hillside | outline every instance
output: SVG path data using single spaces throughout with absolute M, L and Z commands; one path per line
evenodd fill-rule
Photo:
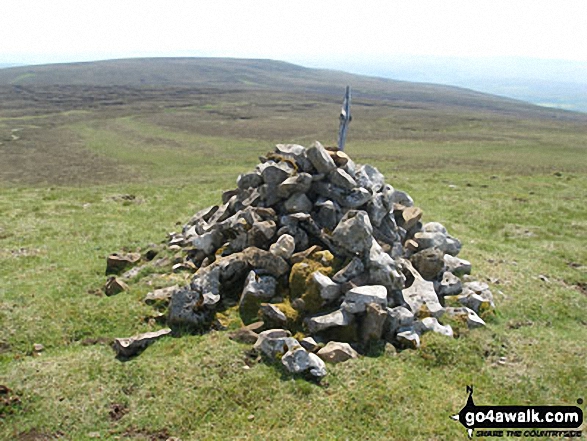
M 352 86 L 354 95 L 358 98 L 405 103 L 455 107 L 510 114 L 523 114 L 529 117 L 564 118 L 583 118 L 567 112 L 554 111 L 518 101 L 455 87 L 400 81 L 350 74 L 338 71 L 305 68 L 281 61 L 219 58 L 154 58 L 150 59 L 131 59 L 5 68 L 0 71 L 0 88 L 17 86 L 21 90 L 35 90 L 42 94 L 56 88 L 64 95 L 87 92 L 87 87 L 106 87 L 121 86 L 143 90 L 150 88 L 210 88 L 226 91 L 277 91 L 281 92 L 328 95 L 339 97 L 347 84 Z

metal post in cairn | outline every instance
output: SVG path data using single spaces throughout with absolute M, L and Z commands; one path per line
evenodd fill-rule
M 345 95 L 341 111 L 340 117 L 340 121 L 338 143 L 338 147 L 340 151 L 344 151 L 345 142 L 349 124 L 352 119 L 350 111 L 351 96 L 350 91 L 350 86 L 347 86 Z

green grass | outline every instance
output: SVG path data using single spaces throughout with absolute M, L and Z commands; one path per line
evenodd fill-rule
M 173 435 L 182 439 L 465 439 L 464 428 L 448 418 L 465 404 L 465 386 L 474 384 L 476 404 L 573 404 L 587 393 L 587 366 L 585 359 L 587 256 L 587 165 L 585 159 L 586 134 L 582 126 L 484 115 L 470 127 L 464 114 L 440 116 L 423 112 L 411 122 L 416 131 L 401 138 L 401 124 L 390 122 L 386 109 L 357 111 L 347 151 L 353 159 L 377 166 L 394 187 L 408 191 L 424 212 L 424 221 L 440 221 L 464 243 L 461 257 L 472 261 L 474 278 L 489 282 L 498 307 L 485 329 L 462 330 L 458 340 L 425 334 L 421 350 L 367 357 L 328 367 L 327 385 L 320 386 L 287 375 L 277 366 L 259 363 L 245 370 L 247 346 L 229 340 L 226 332 L 163 339 L 129 362 L 117 361 L 111 348 L 103 344 L 87 345 L 87 339 L 123 337 L 161 328 L 149 319 L 155 311 L 140 301 L 150 289 L 178 282 L 152 274 L 131 285 L 130 291 L 111 297 L 95 295 L 105 281 L 105 257 L 119 249 L 133 251 L 164 240 L 167 233 L 180 228 L 197 209 L 219 202 L 222 191 L 233 187 L 238 174 L 250 170 L 275 141 L 287 142 L 315 134 L 319 140 L 330 135 L 326 117 L 312 121 L 323 109 L 286 114 L 287 120 L 275 120 L 268 106 L 246 121 L 212 113 L 215 108 L 142 112 L 62 121 L 48 136 L 66 133 L 78 144 L 67 144 L 71 149 L 93 155 L 114 171 L 108 183 L 76 181 L 70 185 L 33 185 L 3 181 L 0 207 L 0 381 L 21 398 L 21 404 L 7 410 L 0 423 L 0 439 L 31 439 L 61 435 L 66 439 L 164 439 Z M 222 106 L 228 113 L 248 108 L 242 98 Z M 42 343 L 46 348 L 38 357 L 32 354 L 33 343 Z M 305 123 L 316 132 L 300 132 Z M 446 131 L 429 133 L 434 124 Z M 110 416 L 114 408 L 124 409 L 120 415 Z M 119 195 L 134 194 L 130 202 Z M 288 135 L 279 140 L 280 127 Z M 391 113 L 402 118 L 401 109 Z

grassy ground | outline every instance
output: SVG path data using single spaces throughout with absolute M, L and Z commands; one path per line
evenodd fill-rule
M 0 383 L 12 389 L 22 403 L 1 408 L 0 439 L 164 439 L 173 436 L 183 439 L 465 439 L 464 428 L 448 418 L 465 404 L 465 385 L 474 384 L 476 404 L 575 404 L 578 398 L 587 398 L 587 365 L 585 357 L 587 322 L 587 171 L 585 126 L 577 123 L 521 118 L 503 114 L 394 108 L 367 101 L 357 104 L 347 151 L 357 161 L 377 165 L 394 187 L 408 191 L 425 213 L 424 221 L 440 221 L 464 243 L 461 257 L 472 261 L 474 277 L 489 283 L 499 309 L 486 328 L 464 333 L 457 340 L 425 335 L 422 350 L 386 353 L 330 367 L 326 385 L 320 386 L 285 375 L 279 367 L 258 363 L 247 369 L 246 346 L 229 340 L 225 332 L 161 340 L 129 362 L 117 361 L 106 341 L 160 328 L 151 318 L 155 312 L 140 301 L 150 288 L 175 283 L 176 279 L 152 277 L 111 298 L 100 295 L 107 254 L 123 249 L 134 250 L 162 240 L 200 208 L 219 202 L 221 191 L 233 187 L 238 174 L 251 169 L 274 142 L 308 142 L 314 139 L 334 143 L 338 105 L 318 98 L 241 94 L 188 108 L 125 107 L 114 112 L 51 113 L 24 119 L 6 116 L 0 120 L 0 133 L 5 133 L 3 152 L 9 152 L 13 167 L 0 166 Z M 45 345 L 39 356 L 33 352 L 33 343 Z

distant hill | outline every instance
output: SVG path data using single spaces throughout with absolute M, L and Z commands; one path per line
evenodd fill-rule
M 340 96 L 346 85 L 351 85 L 354 97 L 371 98 L 402 103 L 463 107 L 492 112 L 526 114 L 532 117 L 573 117 L 572 113 L 536 106 L 520 101 L 495 96 L 457 87 L 394 80 L 351 74 L 339 71 L 307 68 L 285 62 L 269 60 L 217 58 L 151 58 L 147 59 L 127 59 L 91 62 L 12 67 L 0 70 L 0 86 L 38 87 L 59 85 L 66 86 L 123 86 L 137 88 L 160 87 L 213 88 L 228 90 L 275 90 L 299 93 L 319 93 Z

